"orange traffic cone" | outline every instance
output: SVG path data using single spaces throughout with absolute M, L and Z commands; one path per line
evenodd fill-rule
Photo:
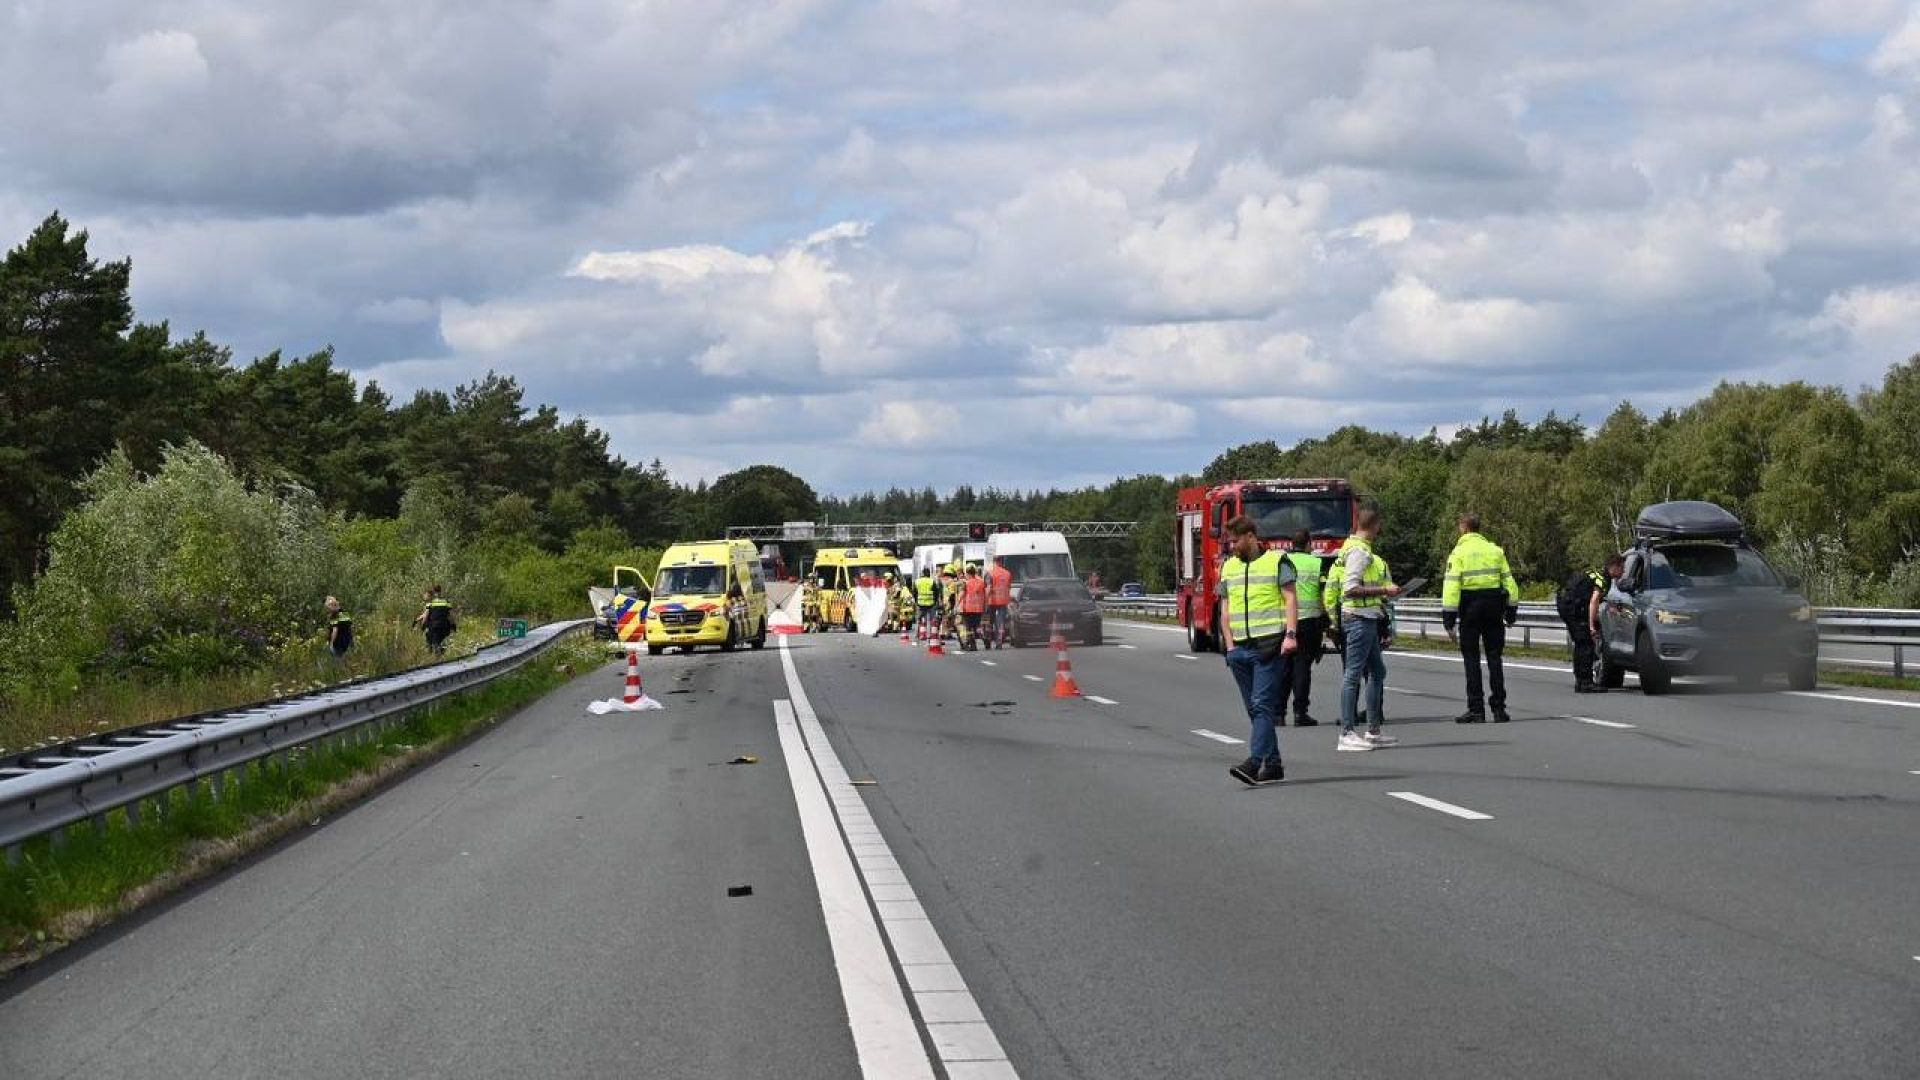
M 930 657 L 937 656 L 944 657 L 946 654 L 942 643 L 943 635 L 937 625 L 927 636 L 928 645 L 925 655 Z
M 911 646 L 913 643 L 913 639 L 910 633 L 909 624 L 903 621 L 900 637 L 900 642 Z
M 1051 693 L 1053 698 L 1071 698 L 1083 696 L 1072 674 L 1065 639 L 1056 620 L 1051 633 L 1051 643 L 1056 655 L 1056 676 Z
M 637 650 L 629 649 L 623 703 L 630 706 L 638 705 L 644 695 L 642 680 L 638 669 Z

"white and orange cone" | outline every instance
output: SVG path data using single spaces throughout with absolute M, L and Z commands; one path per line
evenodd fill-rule
M 623 697 L 617 700 L 595 701 L 588 703 L 588 710 L 596 715 L 602 715 L 615 711 L 633 712 L 664 709 L 664 705 L 645 694 L 638 664 L 638 649 L 630 647 L 627 651 L 628 659 Z
M 942 643 L 943 635 L 940 628 L 936 625 L 929 632 L 926 639 L 928 644 L 925 655 L 930 657 L 937 656 L 944 657 L 946 654 Z
M 1084 696 L 1073 676 L 1068 656 L 1066 641 L 1056 619 L 1050 637 L 1050 643 L 1056 654 L 1056 675 L 1050 696 L 1056 698 L 1075 698 Z

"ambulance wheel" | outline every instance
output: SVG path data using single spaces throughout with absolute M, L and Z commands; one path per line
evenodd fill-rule
M 723 652 L 731 652 L 735 650 L 738 644 L 737 637 L 737 627 L 730 623 L 725 640 L 721 644 L 719 649 Z
M 664 650 L 664 646 L 649 642 L 646 647 L 649 656 L 659 656 Z

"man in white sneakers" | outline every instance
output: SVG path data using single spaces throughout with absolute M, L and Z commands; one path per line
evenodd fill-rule
M 1336 749 L 1360 753 L 1396 743 L 1397 739 L 1382 733 L 1385 665 L 1383 655 L 1389 623 L 1386 601 L 1401 594 L 1401 589 L 1393 583 L 1387 563 L 1371 548 L 1380 531 L 1379 511 L 1369 507 L 1358 511 L 1354 532 L 1346 541 L 1335 559 L 1335 578 L 1340 584 L 1340 607 L 1345 642 L 1344 673 L 1341 703 L 1341 731 Z M 1368 729 L 1364 732 L 1356 731 L 1362 682 L 1366 682 Z

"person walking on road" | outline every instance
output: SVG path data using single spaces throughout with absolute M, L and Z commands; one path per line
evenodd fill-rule
M 353 617 L 343 610 L 341 603 L 335 596 L 328 596 L 325 601 L 328 631 L 328 641 L 333 659 L 341 662 L 353 645 Z
M 920 577 L 915 581 L 915 598 L 918 620 L 918 632 L 921 637 L 927 637 L 938 631 L 937 616 L 939 596 L 938 586 L 932 575 L 932 570 L 928 568 L 922 570 Z
M 1383 733 L 1385 664 L 1383 655 L 1390 622 L 1385 601 L 1400 595 L 1401 589 L 1393 583 L 1387 562 L 1372 550 L 1381 528 L 1379 511 L 1369 506 L 1357 512 L 1355 528 L 1338 553 L 1334 567 L 1338 584 L 1345 646 L 1341 704 L 1341 731 L 1336 750 L 1362 752 L 1395 744 L 1399 740 Z M 1357 731 L 1362 681 L 1367 682 L 1367 731 Z
M 1229 770 L 1231 776 L 1249 786 L 1263 786 L 1285 779 L 1277 729 L 1281 690 L 1297 657 L 1298 614 L 1295 567 L 1277 551 L 1263 551 L 1254 523 L 1243 514 L 1226 523 L 1233 554 L 1222 564 L 1221 578 L 1226 618 L 1223 625 L 1226 665 L 1233 675 L 1250 722 L 1249 758 Z
M 1468 512 L 1458 518 L 1460 537 L 1447 559 L 1442 598 L 1442 620 L 1447 634 L 1458 643 L 1466 668 L 1467 711 L 1455 718 L 1457 723 L 1485 723 L 1490 705 L 1494 723 L 1508 723 L 1502 659 L 1505 628 L 1517 622 L 1519 590 L 1503 550 L 1480 533 L 1481 521 L 1477 514 Z M 1486 692 L 1483 696 L 1480 660 L 1483 650 L 1486 657 Z
M 1322 598 L 1323 567 L 1319 558 L 1311 552 L 1311 531 L 1302 528 L 1293 537 L 1293 549 L 1284 556 L 1295 570 L 1298 605 L 1298 625 L 1297 650 L 1289 666 L 1289 678 L 1281 685 L 1275 717 L 1276 723 L 1282 723 L 1291 697 L 1295 727 L 1316 726 L 1318 722 L 1309 713 L 1312 672 L 1320 657 L 1327 620 Z
M 982 621 L 987 606 L 988 584 L 980 575 L 977 564 L 967 563 L 959 601 L 962 624 L 962 647 L 964 651 L 975 651 L 979 645 Z
M 1599 636 L 1598 613 L 1612 584 L 1624 570 L 1624 558 L 1615 555 L 1608 558 L 1601 568 L 1590 568 L 1575 574 L 1563 585 L 1556 598 L 1556 608 L 1563 621 L 1571 648 L 1576 693 L 1604 693 L 1606 688 L 1593 678 L 1597 644 Z
M 456 628 L 451 603 L 443 598 L 441 585 L 433 584 L 425 594 L 426 604 L 422 612 L 414 621 L 414 625 L 423 628 L 428 649 L 436 657 L 445 653 L 445 643 Z

